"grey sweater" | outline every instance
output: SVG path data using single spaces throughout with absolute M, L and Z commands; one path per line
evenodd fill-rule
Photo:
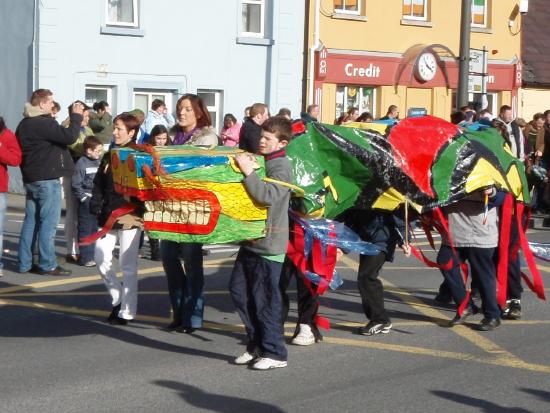
M 242 246 L 249 250 L 261 255 L 277 255 L 286 253 L 289 235 L 288 224 L 288 209 L 290 197 L 290 189 L 279 184 L 263 182 L 255 172 L 253 172 L 243 180 L 249 196 L 260 205 L 268 207 L 268 211 L 266 225 L 266 237 L 261 239 L 243 242 Z M 292 170 L 289 162 L 282 151 L 282 155 L 277 157 L 267 156 L 265 165 L 266 169 L 266 176 L 273 179 L 290 183 L 292 182 Z
M 483 225 L 484 211 L 483 193 L 477 191 L 467 198 L 444 208 L 443 212 L 447 215 L 449 227 L 453 243 L 455 247 L 464 247 L 493 248 L 497 246 L 499 237 L 498 220 L 497 208 L 490 208 L 487 217 L 487 222 Z M 442 245 L 451 246 L 450 242 L 445 235 L 442 240 Z

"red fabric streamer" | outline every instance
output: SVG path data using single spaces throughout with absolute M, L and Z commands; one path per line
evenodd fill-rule
M 79 242 L 79 246 L 84 246 L 89 245 L 93 243 L 107 234 L 111 230 L 113 226 L 116 222 L 118 218 L 124 215 L 128 214 L 132 212 L 138 208 L 138 206 L 134 204 L 128 203 L 123 206 L 114 210 L 109 217 L 106 222 L 102 229 L 95 233 L 89 236 L 84 238 Z
M 544 287 L 541 275 L 536 265 L 532 251 L 530 249 L 526 235 L 527 225 L 523 226 L 521 220 L 525 206 L 521 203 L 517 203 L 518 231 L 521 245 L 524 255 L 533 278 L 532 283 L 526 282 L 530 289 L 537 294 L 540 299 L 545 300 L 545 296 Z M 525 275 L 523 278 L 527 278 Z
M 501 210 L 500 235 L 499 240 L 499 259 L 497 267 L 497 301 L 500 307 L 504 308 L 506 304 L 507 296 L 508 267 L 512 216 L 513 212 L 513 199 L 512 195 L 507 193 L 504 200 Z

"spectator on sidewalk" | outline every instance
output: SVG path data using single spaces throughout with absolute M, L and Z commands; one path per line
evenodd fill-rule
M 306 112 L 302 112 L 300 116 L 303 122 L 306 123 L 314 122 L 318 122 L 319 112 L 319 106 L 315 104 L 313 104 L 308 106 Z
M 259 149 L 259 144 L 262 124 L 269 118 L 269 113 L 267 105 L 260 103 L 256 103 L 251 106 L 249 118 L 245 120 L 240 131 L 239 148 L 254 154 L 257 154 Z
M 165 126 L 168 130 L 175 125 L 175 120 L 171 113 L 170 114 L 167 108 L 165 102 L 159 99 L 154 99 L 151 105 L 151 109 L 148 113 L 143 125 L 144 130 L 148 134 L 150 134 L 154 126 L 159 125 Z
M 3 231 L 5 216 L 7 208 L 7 197 L 9 179 L 7 166 L 19 166 L 22 159 L 22 153 L 18 142 L 13 132 L 5 126 L 4 118 L 0 117 L 0 278 L 3 274 L 3 264 L 2 260 L 3 248 Z
M 72 179 L 72 192 L 78 203 L 78 240 L 80 241 L 96 232 L 98 228 L 97 216 L 90 213 L 90 202 L 92 194 L 93 185 L 93 181 L 97 172 L 103 152 L 103 146 L 101 141 L 94 136 L 87 136 L 83 143 L 84 155 L 77 161 Z M 95 243 L 90 245 L 80 246 L 79 264 L 87 267 L 91 267 L 95 266 L 94 255 Z
M 59 125 L 52 116 L 53 94 L 49 89 L 38 89 L 31 95 L 30 102 L 25 105 L 24 118 L 17 127 L 16 135 L 22 150 L 22 159 L 21 170 L 26 192 L 26 205 L 25 216 L 21 231 L 18 255 L 19 261 L 19 272 L 23 273 L 31 271 L 45 275 L 68 275 L 72 273 L 58 266 L 54 241 L 61 210 L 61 186 L 59 178 L 72 175 L 74 167 L 67 145 L 71 145 L 77 140 L 83 118 L 83 107 L 81 103 L 74 103 L 68 129 Z M 37 269 L 32 266 L 32 244 L 38 234 L 39 263 Z
M 104 146 L 106 151 L 112 140 L 113 125 L 111 111 L 109 104 L 105 101 L 100 101 L 93 104 L 93 109 L 90 113 L 89 127 L 93 130 L 94 136 L 100 140 Z
M 239 136 L 242 125 L 237 120 L 232 114 L 229 113 L 224 116 L 224 125 L 220 135 L 222 141 L 224 146 L 234 147 L 239 145 Z

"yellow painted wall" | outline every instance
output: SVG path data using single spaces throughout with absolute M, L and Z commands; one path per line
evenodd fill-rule
M 322 84 L 322 100 L 320 122 L 332 124 L 334 122 L 336 115 L 336 109 L 335 105 L 336 97 L 336 84 Z
M 334 0 L 321 0 L 320 39 L 327 48 L 378 51 L 402 53 L 414 44 L 427 44 L 438 43 L 447 46 L 458 56 L 459 43 L 461 0 L 429 0 L 429 22 L 432 27 L 423 27 L 402 24 L 402 1 L 398 0 L 385 1 L 379 0 L 364 0 L 362 13 L 368 21 L 358 21 L 332 18 Z M 490 0 L 489 27 L 484 33 L 472 31 L 471 40 L 471 48 L 482 48 L 485 44 L 492 50 L 499 50 L 490 58 L 504 60 L 508 60 L 520 55 L 520 36 L 517 32 L 520 17 L 515 21 L 516 26 L 510 29 L 508 23 L 510 14 L 519 0 Z M 311 13 L 313 14 L 315 0 L 311 0 Z M 313 29 L 313 19 L 311 23 L 310 34 Z
M 519 94 L 519 101 L 518 116 L 523 118 L 528 121 L 530 121 L 535 113 L 544 111 L 550 109 L 550 90 L 546 89 L 520 89 Z

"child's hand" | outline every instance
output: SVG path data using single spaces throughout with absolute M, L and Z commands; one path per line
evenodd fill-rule
M 251 174 L 254 170 L 257 164 L 253 156 L 252 156 L 248 154 L 241 153 L 236 155 L 235 156 L 235 160 L 237 164 L 245 176 L 247 176 Z
M 411 255 L 411 249 L 409 244 L 402 244 L 404 245 L 400 248 L 402 249 L 405 256 L 408 257 Z
M 337 248 L 336 253 L 336 261 L 339 261 L 344 254 L 343 251 L 339 248 Z

